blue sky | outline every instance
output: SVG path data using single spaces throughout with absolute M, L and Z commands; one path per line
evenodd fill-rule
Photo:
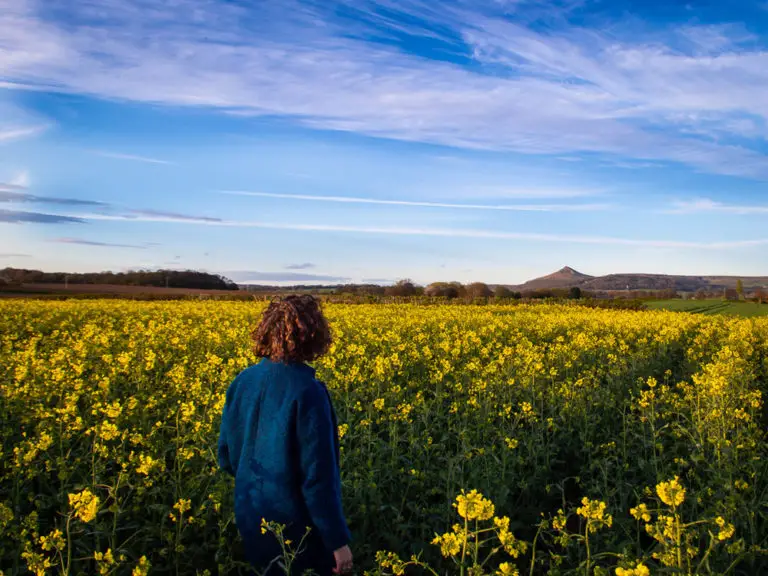
M 768 2 L 723 2 L 459 0 L 258 0 L 5 0 L 0 15 L 0 265 L 66 271 L 168 267 L 205 269 L 244 282 L 390 281 L 399 278 L 517 283 L 568 265 L 590 274 L 621 272 L 768 275 Z

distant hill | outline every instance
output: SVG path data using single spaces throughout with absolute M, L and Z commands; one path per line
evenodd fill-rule
M 699 290 L 713 291 L 736 288 L 737 281 L 741 279 L 745 292 L 768 287 L 768 277 L 704 276 L 695 276 L 634 273 L 630 274 L 613 274 L 597 277 L 586 275 L 567 266 L 552 274 L 531 280 L 512 289 L 522 291 L 568 288 L 575 286 L 588 291 L 655 290 L 672 290 L 684 292 L 695 292 Z
M 575 286 L 581 286 L 587 282 L 594 280 L 596 278 L 577 271 L 569 266 L 566 266 L 556 272 L 542 277 L 531 280 L 519 286 L 515 287 L 516 290 L 525 291 L 559 288 L 569 288 Z

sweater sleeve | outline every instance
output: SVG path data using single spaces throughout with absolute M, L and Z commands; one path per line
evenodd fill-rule
M 226 398 L 222 413 L 218 444 L 218 463 L 220 468 L 225 472 L 231 475 L 235 474 L 230 458 L 228 438 L 227 430 L 229 422 L 228 413 L 231 406 L 230 400 L 232 392 L 231 392 L 234 387 L 234 381 L 227 391 Z
M 218 445 L 218 462 L 220 469 L 229 474 L 234 476 L 235 473 L 229 458 L 229 448 L 226 439 L 226 435 L 223 426 L 221 427 Z
M 341 499 L 341 484 L 334 440 L 336 432 L 333 428 L 333 422 L 330 403 L 326 392 L 317 384 L 307 389 L 299 400 L 297 418 L 297 429 L 302 477 L 302 493 L 312 521 L 329 551 L 334 551 L 348 544 L 351 538 L 343 513 Z

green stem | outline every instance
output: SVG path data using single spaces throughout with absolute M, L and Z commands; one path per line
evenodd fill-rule
M 585 543 L 587 556 L 586 559 L 586 576 L 590 576 L 591 562 L 591 554 L 589 540 L 589 534 L 590 522 L 588 519 L 587 522 L 585 532 Z
M 710 543 L 707 550 L 698 565 L 696 571 L 697 574 L 700 573 L 703 566 L 707 560 L 710 554 L 714 547 L 714 537 L 710 535 Z
M 462 550 L 460 570 L 460 576 L 464 576 L 465 572 L 465 566 L 466 548 L 467 542 L 468 522 L 466 518 L 464 520 L 464 528 L 463 537 Z
M 681 537 L 681 533 L 680 520 L 679 515 L 675 512 L 676 538 L 677 557 L 678 567 L 681 571 L 683 569 L 682 554 L 681 543 L 680 545 Z
M 111 545 L 112 549 L 116 549 L 116 535 L 117 525 L 119 510 L 118 493 L 120 482 L 121 477 L 121 473 L 118 473 L 117 481 L 116 485 L 114 489 L 113 497 L 116 510 L 113 514 L 113 518 L 111 540 Z
M 67 576 L 69 573 L 69 569 L 71 561 L 72 549 L 72 541 L 70 533 L 70 525 L 72 517 L 70 513 L 67 517 L 66 527 L 67 545 L 67 558 L 66 565 L 62 567 L 63 569 L 63 576 Z
M 529 576 L 533 576 L 534 572 L 535 563 L 536 555 L 536 548 L 538 539 L 542 530 L 542 526 L 540 522 L 536 534 L 532 543 L 532 554 L 529 573 Z

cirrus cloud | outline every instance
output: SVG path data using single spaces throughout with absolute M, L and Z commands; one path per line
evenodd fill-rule
M 22 224 L 23 223 L 46 224 L 69 224 L 73 223 L 82 224 L 86 223 L 86 219 L 81 217 L 64 215 L 35 212 L 17 211 L 4 209 L 0 209 L 0 223 Z
M 179 0 L 171 4 L 148 3 L 144 0 L 92 0 L 88 2 L 9 0 L 0 19 L 0 36 L 8 40 L 0 52 L 0 64 L 7 87 L 25 90 L 31 87 L 112 99 L 177 106 L 202 106 L 232 114 L 286 116 L 307 127 L 356 132 L 373 136 L 475 149 L 563 155 L 583 152 L 644 161 L 673 161 L 705 172 L 768 179 L 768 162 L 763 144 L 768 134 L 768 60 L 768 50 L 738 26 L 684 26 L 646 34 L 617 25 L 610 30 L 575 26 L 562 17 L 554 30 L 529 25 L 543 8 L 536 3 L 476 3 L 460 0 L 433 5 L 421 0 L 352 0 L 323 3 L 298 0 L 256 5 L 210 1 Z M 432 57 L 411 51 L 413 40 L 427 38 L 437 47 Z
M 348 282 L 351 278 L 331 275 L 301 273 L 293 272 L 273 272 L 236 270 L 226 272 L 225 275 L 240 283 L 276 282 L 285 283 L 293 282 L 298 283 L 319 283 L 324 282 L 337 283 Z
M 95 247 L 126 248 L 135 249 L 147 249 L 146 245 L 125 244 L 91 240 L 79 238 L 65 237 L 55 238 L 50 240 L 50 242 L 62 244 L 71 244 Z
M 225 220 L 202 216 L 184 218 L 155 216 L 139 217 L 131 214 L 119 215 L 91 213 L 63 215 L 61 217 L 74 219 L 80 221 L 147 222 L 229 227 L 234 228 L 252 228 L 270 230 L 285 230 L 324 233 L 344 233 L 364 235 L 445 237 L 481 239 L 492 239 L 546 243 L 557 243 L 675 249 L 697 249 L 728 250 L 764 246 L 768 245 L 768 237 L 730 240 L 708 240 L 704 241 L 646 238 L 631 238 L 610 236 L 525 232 L 473 229 L 416 227 L 378 226 L 302 223 L 292 223 L 269 221 Z

